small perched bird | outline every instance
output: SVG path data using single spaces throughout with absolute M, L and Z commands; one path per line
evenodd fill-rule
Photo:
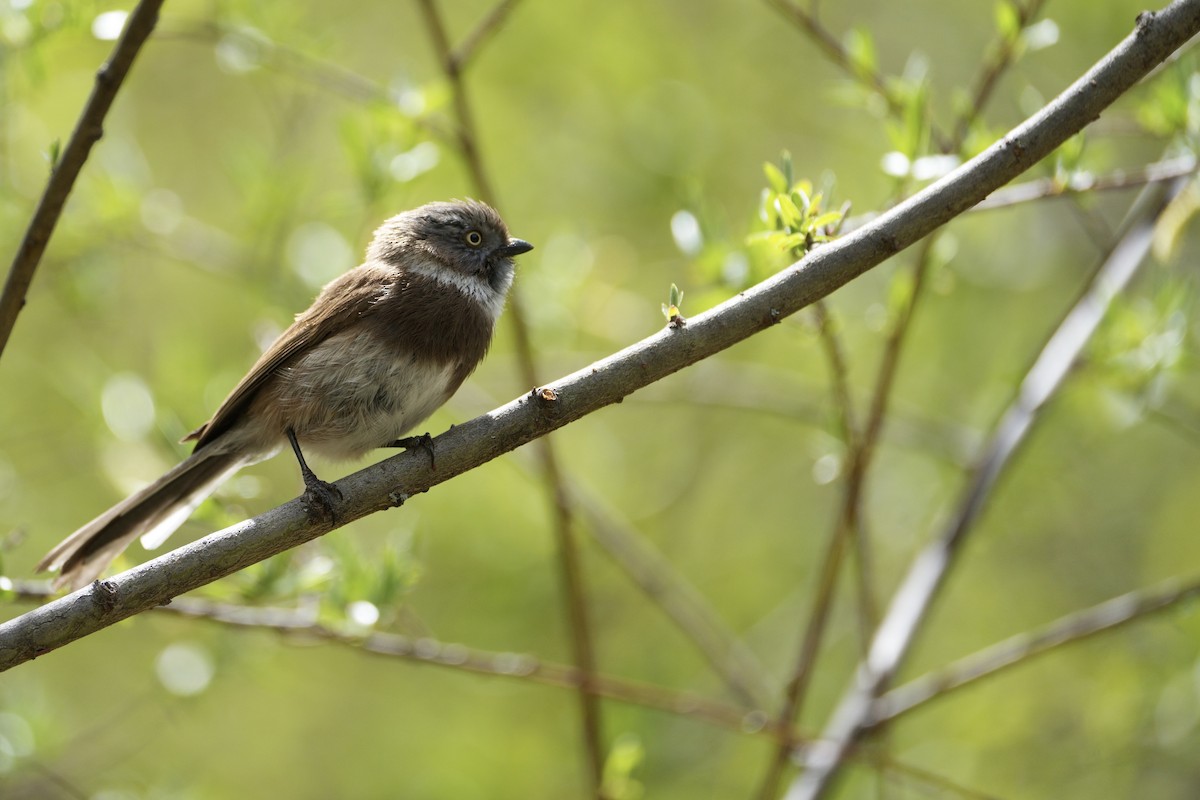
M 388 219 L 375 233 L 363 264 L 334 279 L 276 340 L 226 398 L 211 419 L 183 439 L 196 442 L 193 453 L 169 472 L 71 534 L 40 561 L 37 570 L 61 570 L 54 586 L 77 589 L 93 580 L 139 535 L 148 547 L 156 546 L 180 526 L 204 499 L 241 467 L 268 459 L 289 442 L 298 460 L 310 505 L 332 515 L 339 497 L 336 488 L 316 478 L 304 460 L 304 451 L 335 459 L 355 459 L 378 447 L 426 444 L 429 437 L 399 438 L 447 401 L 484 357 L 513 279 L 513 257 L 532 250 L 530 243 L 511 236 L 497 211 L 476 200 L 431 203 Z

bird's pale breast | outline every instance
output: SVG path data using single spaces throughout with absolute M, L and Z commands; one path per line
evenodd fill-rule
M 355 459 L 404 435 L 445 402 L 459 383 L 454 382 L 455 365 L 419 359 L 397 346 L 394 338 L 383 339 L 362 326 L 330 337 L 280 371 L 274 412 L 294 429 L 303 448 L 333 459 Z

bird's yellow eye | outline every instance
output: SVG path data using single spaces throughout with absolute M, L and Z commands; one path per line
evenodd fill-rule
M 465 234 L 465 240 L 468 245 L 472 247 L 479 247 L 483 242 L 483 238 L 479 231 L 471 230 Z

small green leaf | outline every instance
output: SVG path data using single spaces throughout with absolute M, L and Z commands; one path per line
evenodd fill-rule
M 789 198 L 798 210 L 802 211 L 802 215 L 806 215 L 811 207 L 812 201 L 807 193 L 798 187 L 790 193 Z
M 779 241 L 779 246 L 795 255 L 802 255 L 807 238 L 804 233 L 794 233 L 783 237 Z
M 855 71 L 860 75 L 871 75 L 877 71 L 877 58 L 872 36 L 867 30 L 860 28 L 851 28 L 844 37 L 844 45 Z
M 1022 28 L 1019 9 L 1009 0 L 1001 0 L 995 6 L 995 20 L 997 29 L 1004 41 L 1013 43 L 1019 36 Z
M 684 293 L 678 288 L 676 284 L 672 283 L 669 295 L 668 302 L 662 304 L 662 313 L 669 323 L 674 323 L 682 317 L 680 309 L 683 301 Z
M 605 761 L 603 769 L 603 796 L 615 800 L 640 800 L 644 795 L 644 786 L 633 777 L 633 773 L 645 758 L 645 750 L 638 735 L 630 733 L 622 733 L 615 741 Z
M 672 283 L 669 296 L 671 305 L 676 306 L 681 306 L 682 304 L 684 293 L 678 288 L 676 284 Z
M 803 212 L 792 195 L 784 195 L 782 194 L 776 197 L 775 206 L 780 218 L 786 230 L 793 230 L 799 227 L 803 219 Z
M 821 228 L 832 225 L 841 221 L 844 215 L 841 211 L 830 211 L 811 219 L 809 224 L 813 228 Z
M 927 83 L 921 83 L 914 86 L 906 102 L 904 119 L 905 131 L 905 154 L 914 159 L 925 152 L 928 139 L 929 125 L 929 115 Z
M 771 190 L 777 193 L 785 193 L 788 189 L 789 183 L 783 171 L 773 163 L 769 162 L 765 162 L 763 166 L 764 172 Z

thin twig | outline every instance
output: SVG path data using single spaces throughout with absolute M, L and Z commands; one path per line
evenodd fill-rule
M 857 527 L 859 501 L 862 483 L 871 451 L 879 433 L 882 417 L 881 405 L 890 392 L 891 380 L 895 373 L 895 360 L 900 348 L 895 342 L 898 335 L 902 336 L 908 325 L 897 324 L 885 350 L 884 361 L 872 395 L 866 426 L 849 441 L 847 481 L 834 532 L 830 538 L 819 569 L 813 609 L 809 616 L 796 667 L 788 685 L 781 719 L 794 720 L 800 715 L 813 672 L 826 624 L 830 614 L 842 559 L 849 534 Z M 773 797 L 778 779 L 787 759 L 787 752 L 777 753 L 773 778 L 765 780 L 761 798 Z M 905 308 L 911 314 L 911 304 Z M 921 244 L 922 252 L 928 244 Z
M 888 113 L 894 117 L 903 117 L 906 111 L 904 98 L 888 84 L 888 78 L 875 70 L 866 70 L 862 64 L 856 63 L 847 50 L 830 31 L 820 23 L 817 13 L 817 4 L 813 2 L 811 11 L 806 10 L 793 0 L 764 0 L 796 25 L 817 47 L 823 51 L 831 62 L 853 79 L 884 100 Z M 943 152 L 953 150 L 946 135 L 931 123 L 929 129 L 930 137 Z
M 915 679 L 890 691 L 879 698 L 873 711 L 872 726 L 893 720 L 965 686 L 1036 658 L 1066 645 L 1081 641 L 1175 606 L 1200 595 L 1200 578 L 1184 582 L 1174 578 L 1160 586 L 1134 591 L 1067 615 L 1039 629 L 1019 634 L 959 660 L 935 672 Z
M 482 47 L 497 31 L 520 0 L 500 0 L 491 10 L 464 39 L 460 45 L 454 49 L 450 57 L 460 71 L 466 68 Z
M 825 629 L 831 610 L 841 562 L 848 537 L 843 504 L 838 526 L 830 538 L 819 567 L 813 607 L 807 618 L 795 668 L 786 686 L 783 706 L 777 718 L 780 724 L 798 720 L 802 711 Z M 780 783 L 796 748 L 794 743 L 781 742 L 775 751 L 758 790 L 759 800 L 770 800 L 777 796 Z M 851 496 L 844 492 L 843 497 Z
M 1106 254 L 1117 237 L 1116 229 L 1094 204 L 1083 203 L 1080 195 L 1071 195 L 1067 201 L 1067 206 L 1094 249 L 1101 255 Z
M 971 209 L 969 213 L 1005 208 L 1046 199 L 1069 198 L 1082 194 L 1090 195 L 1096 192 L 1140 188 L 1146 184 L 1165 181 L 1195 173 L 1199 167 L 1193 154 L 1165 160 L 1126 170 L 1120 169 L 1097 176 L 1086 173 L 1077 173 L 1064 181 L 1052 178 L 1046 178 L 1016 183 L 999 189 Z M 842 228 L 848 232 L 858 229 L 878 216 L 877 211 L 857 215 L 846 220 Z
M 342 500 L 339 527 L 402 503 L 408 496 L 425 491 L 626 397 L 632 393 L 762 332 L 914 244 L 1041 160 L 1096 117 L 1200 29 L 1200 0 L 1178 0 L 1165 10 L 1141 16 L 1138 28 L 1062 94 L 991 147 L 944 178 L 891 209 L 869 225 L 812 251 L 803 259 L 711 309 L 689 317 L 687 328 L 664 328 L 641 341 L 472 420 L 437 436 L 437 471 L 421 453 L 400 453 L 337 481 Z M 194 542 L 0 624 L 0 671 L 5 671 L 328 532 L 334 526 L 310 519 L 300 498 Z
M 856 446 L 857 432 L 853 402 L 849 385 L 849 372 L 844 352 L 831 311 L 826 301 L 822 300 L 812 304 L 820 341 L 830 367 L 830 386 L 833 397 L 837 426 L 840 430 L 845 447 L 849 450 Z
M 792 679 L 788 683 L 780 720 L 796 721 L 802 712 L 815 669 L 827 624 L 832 612 L 836 590 L 847 543 L 860 525 L 861 505 L 867 472 L 883 426 L 884 416 L 906 335 L 919 298 L 933 238 L 929 237 L 919 245 L 908 302 L 903 307 L 889 334 L 875 382 L 864 427 L 848 455 L 847 477 L 834 529 L 821 559 L 812 609 L 807 619 Z M 775 797 L 794 748 L 782 746 L 775 752 L 759 791 L 759 800 L 770 800 Z
M 472 111 L 466 92 L 461 66 L 453 57 L 451 43 L 439 10 L 435 0 L 419 0 L 419 5 L 443 72 L 451 85 L 455 114 L 458 124 L 454 138 L 482 200 L 495 204 L 496 196 L 485 169 L 480 155 Z
M 326 91 L 356 102 L 392 102 L 396 98 L 388 88 L 337 63 L 323 60 L 283 43 L 268 38 L 258 30 L 248 29 L 217 20 L 183 20 L 170 16 L 163 20 L 159 36 L 163 40 L 197 43 L 206 45 L 223 42 L 236 43 L 252 53 L 258 64 L 276 69 Z
M 998 480 L 1048 401 L 1052 398 L 1112 302 L 1138 268 L 1150 247 L 1154 223 L 1166 204 L 1184 185 L 1184 178 L 1168 184 L 1156 184 L 1144 190 L 1116 247 L 1097 271 L 1089 287 L 1049 339 L 1022 382 L 1016 398 L 1004 413 L 960 498 L 955 515 L 941 535 L 917 555 L 895 595 L 871 647 L 870 655 L 861 662 L 856 678 L 841 700 L 819 742 L 806 753 L 806 768 L 790 789 L 787 800 L 815 800 L 827 792 L 850 747 L 871 728 L 874 703 L 898 670 L 928 615 L 929 609 Z
M 1075 173 L 1066 181 L 1048 178 L 1015 184 L 997 191 L 975 207 L 974 211 L 991 210 L 1044 199 L 1080 194 L 1140 187 L 1150 183 L 1165 181 L 1193 174 L 1197 171 L 1197 161 L 1194 155 L 1189 155 L 1158 161 L 1139 168 L 1127 170 L 1117 170 L 1097 176 L 1086 173 Z
M 857 759 L 886 774 L 891 773 L 890 777 L 903 777 L 911 781 L 927 785 L 929 789 L 936 789 L 936 792 L 922 792 L 920 796 L 933 797 L 943 797 L 947 794 L 955 795 L 964 800 L 1001 800 L 995 795 L 973 789 L 951 781 L 943 776 L 926 770 L 897 762 L 885 753 L 875 752 L 876 748 L 861 748 L 854 754 Z
M 762 711 L 733 705 L 688 692 L 599 673 L 586 677 L 578 667 L 546 660 L 528 653 L 489 651 L 426 637 L 416 638 L 399 634 L 366 630 L 352 626 L 333 626 L 319 621 L 315 608 L 253 607 L 183 596 L 156 608 L 152 612 L 205 620 L 237 628 L 252 628 L 272 631 L 296 641 L 317 640 L 339 644 L 368 653 L 474 673 L 575 690 L 589 680 L 595 693 L 611 700 L 693 718 L 731 730 L 771 737 L 804 740 L 799 732 L 778 730 Z M 7 595 L 15 601 L 45 602 L 55 596 L 47 582 L 16 582 Z
M 884 100 L 891 115 L 902 115 L 904 108 L 902 100 L 888 85 L 884 76 L 877 71 L 864 69 L 863 65 L 856 63 L 842 44 L 817 18 L 816 14 L 805 9 L 793 0 L 764 0 L 768 4 L 799 28 L 826 56 L 829 61 Z
M 1190 421 L 1184 419 L 1173 412 L 1160 408 L 1150 407 L 1146 412 L 1148 420 L 1167 428 L 1186 439 L 1195 446 L 1200 445 L 1200 428 Z
M 856 488 L 856 494 L 860 494 L 866 472 L 879 441 L 902 353 L 919 303 L 922 297 L 934 242 L 931 238 L 922 242 L 913 264 L 911 282 L 907 291 L 907 298 L 892 326 L 884 345 L 883 352 L 874 383 L 867 414 L 857 452 L 857 457 L 851 464 L 851 481 Z
M 826 302 L 822 301 L 814 304 L 821 342 L 831 369 L 831 384 L 838 420 L 847 453 L 856 453 L 859 447 L 858 435 L 849 384 L 848 368 L 840 339 Z M 836 535 L 852 536 L 857 580 L 859 627 L 864 653 L 878 620 L 877 604 L 874 595 L 875 582 L 869 537 L 861 515 L 855 513 L 843 517 L 841 525 L 845 528 Z
M 103 122 L 138 53 L 154 29 L 163 0 L 140 0 L 128 19 L 108 61 L 97 71 L 94 86 L 65 148 L 52 168 L 50 179 L 13 260 L 0 299 L 0 354 L 5 349 L 18 315 L 25 304 L 27 294 L 36 270 L 76 180 L 94 145 L 103 136 Z
M 572 499 L 586 517 L 591 535 L 620 568 L 675 624 L 698 649 L 739 702 L 754 708 L 767 708 L 772 694 L 770 677 L 751 649 L 728 629 L 703 595 L 675 569 L 673 565 L 602 503 L 599 497 L 584 491 L 578 482 L 571 482 Z
M 957 119 L 951 141 L 956 145 L 946 152 L 956 152 L 969 132 L 971 126 L 983 111 L 1000 79 L 1012 64 L 1017 52 L 1020 37 L 1019 33 L 1013 38 L 1001 38 L 991 49 L 991 55 L 986 60 L 976 81 L 976 87 L 966 112 Z M 1028 4 L 1022 6 L 1012 3 L 1016 7 L 1018 31 L 1023 31 L 1040 12 L 1045 0 L 1029 0 Z
M 567 605 L 573 657 L 583 677 L 578 687 L 583 734 L 590 784 L 600 796 L 605 756 L 599 700 L 590 685 L 589 676 L 596 672 L 594 643 L 584 589 L 578 544 L 573 529 L 574 512 L 553 444 L 549 438 L 540 438 L 536 445 L 543 479 L 550 495 L 559 559 L 559 569 Z M 479 148 L 477 131 L 463 80 L 463 70 L 470 54 L 485 36 L 492 35 L 512 6 L 502 3 L 476 29 L 465 50 L 454 51 L 435 0 L 420 0 L 420 6 L 444 72 L 451 85 L 457 119 L 459 148 L 481 198 L 494 205 L 498 205 L 495 192 L 485 169 Z M 513 322 L 518 358 L 526 385 L 531 388 L 538 386 L 536 366 L 524 308 L 518 292 L 510 292 L 509 317 Z
M 399 100 L 397 91 L 357 73 L 335 62 L 324 60 L 305 52 L 267 38 L 259 32 L 213 20 L 190 22 L 167 18 L 160 27 L 158 38 L 165 41 L 169 40 L 207 44 L 228 40 L 239 42 L 260 58 L 263 65 L 307 83 L 341 98 L 357 103 L 381 103 L 397 107 Z M 455 137 L 432 117 L 405 115 L 412 124 L 442 142 L 453 142 Z

